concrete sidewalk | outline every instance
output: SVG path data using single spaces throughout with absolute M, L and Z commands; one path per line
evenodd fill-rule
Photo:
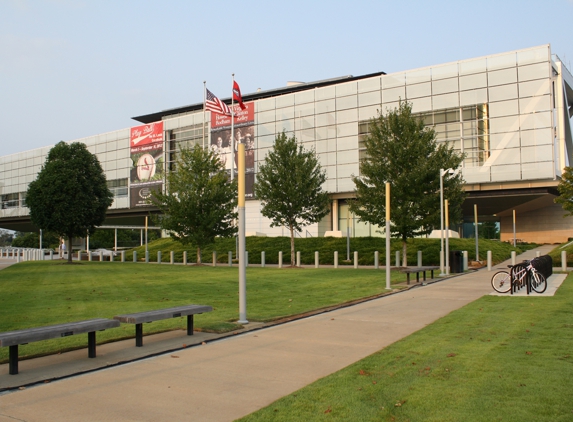
M 182 420 L 205 421 L 230 421 L 255 411 L 286 395 L 365 357 L 422 328 L 448 313 L 492 292 L 490 280 L 493 273 L 484 269 L 326 313 L 269 328 L 249 332 L 192 347 L 127 364 L 72 377 L 0 395 L 0 422 L 19 420 L 32 421 L 56 420 L 61 421 L 161 421 Z M 45 370 L 55 371 L 80 361 L 91 361 L 83 349 L 75 360 L 63 355 L 20 362 L 21 374 L 9 377 L 7 365 L 0 366 L 0 380 Z M 146 336 L 143 349 L 169 340 L 180 345 L 190 339 L 180 332 L 165 334 L 166 338 L 152 341 Z M 551 250 L 552 246 L 545 246 L 518 256 L 519 260 L 533 258 L 538 249 L 543 254 Z M 98 359 L 108 359 L 116 352 L 104 346 L 98 346 Z M 136 347 L 123 347 L 123 353 L 133 353 Z M 61 359 L 42 363 L 40 359 Z M 495 268 L 506 268 L 507 261 Z

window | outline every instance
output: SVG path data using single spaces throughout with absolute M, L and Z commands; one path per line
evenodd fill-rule
M 169 137 L 167 151 L 167 161 L 169 170 L 171 171 L 175 170 L 175 166 L 178 156 L 178 152 L 183 148 L 192 148 L 196 145 L 203 145 L 203 136 L 205 136 L 204 145 L 208 146 L 209 127 L 206 122 L 204 129 L 202 124 L 198 124 L 177 129 L 175 129 L 169 132 Z
M 20 204 L 19 193 L 13 193 L 11 194 L 2 195 L 1 198 L 1 208 L 4 209 L 15 208 L 19 208 Z
M 109 189 L 113 194 L 114 197 L 128 197 L 128 178 L 123 178 L 125 179 L 121 179 L 109 180 L 107 181 L 107 185 Z

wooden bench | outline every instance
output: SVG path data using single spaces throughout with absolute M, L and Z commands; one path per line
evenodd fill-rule
M 422 266 L 420 267 L 408 267 L 400 270 L 400 272 L 405 273 L 406 273 L 407 277 L 407 282 L 408 286 L 410 283 L 410 274 L 415 273 L 416 275 L 416 282 L 419 283 L 419 276 L 421 272 L 423 275 L 423 281 L 426 281 L 426 271 L 430 271 L 431 273 L 431 277 L 433 280 L 434 276 L 434 270 L 437 270 L 441 268 L 438 266 Z
M 193 316 L 196 314 L 201 314 L 205 312 L 209 312 L 213 310 L 212 306 L 202 305 L 186 305 L 176 307 L 136 313 L 114 316 L 114 319 L 120 322 L 135 324 L 136 336 L 136 347 L 143 347 L 143 329 L 142 324 L 165 319 L 187 316 L 187 335 L 193 335 Z
M 101 331 L 111 328 L 119 327 L 119 321 L 107 319 L 93 319 L 90 320 L 40 327 L 0 333 L 0 347 L 9 347 L 9 373 L 12 375 L 18 374 L 18 346 L 33 342 L 56 338 L 65 337 L 78 334 L 88 333 L 88 354 L 89 358 L 96 358 L 96 331 Z

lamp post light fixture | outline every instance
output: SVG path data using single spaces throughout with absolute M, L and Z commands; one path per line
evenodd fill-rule
M 445 260 L 444 251 L 444 194 L 443 181 L 444 175 L 448 174 L 454 176 L 458 174 L 460 169 L 459 168 L 455 170 L 451 168 L 445 170 L 440 168 L 440 237 L 441 241 L 440 256 L 440 276 L 447 275 L 444 271 L 444 258 Z

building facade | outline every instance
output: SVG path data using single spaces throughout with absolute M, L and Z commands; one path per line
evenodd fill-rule
M 476 208 L 479 220 L 500 222 L 502 240 L 513 239 L 515 226 L 516 237 L 525 241 L 544 243 L 562 242 L 573 236 L 573 218 L 563 218 L 561 206 L 553 203 L 563 169 L 572 162 L 573 77 L 558 57 L 552 54 L 550 44 L 537 47 L 390 74 L 378 73 L 356 77 L 350 76 L 309 83 L 290 84 L 286 87 L 243 95 L 247 110 L 237 112 L 233 133 L 236 141 L 244 142 L 247 150 L 247 194 L 251 193 L 258 166 L 272 147 L 276 134 L 284 131 L 316 151 L 327 174 L 325 187 L 332 199 L 330 214 L 321 222 L 306 228 L 300 236 L 322 236 L 327 232 L 346 232 L 348 226 L 353 236 L 380 235 L 376 228 L 361 222 L 348 213 L 346 200 L 354 196 L 352 176 L 359 174 L 359 161 L 364 155 L 363 138 L 368 134 L 368 120 L 396 107 L 402 99 L 411 102 L 414 112 L 436 131 L 438 141 L 450 143 L 466 156 L 461 168 L 468 194 L 464 207 L 464 224 L 459 227 L 460 234 L 471 235 Z M 165 175 L 171 170 L 182 146 L 202 145 L 218 152 L 227 169 L 232 169 L 230 119 L 203 110 L 203 103 L 187 106 L 136 117 L 137 126 L 77 140 L 86 144 L 99 158 L 115 198 L 105 225 L 109 227 L 142 226 L 144 217 L 155 210 L 146 205 L 144 200 L 152 189 L 162 188 Z M 37 230 L 30 223 L 25 202 L 26 187 L 36 177 L 51 146 L 0 158 L 0 227 L 25 231 Z M 275 236 L 288 235 L 287 229 L 270 227 L 270 222 L 261 215 L 259 202 L 251 195 L 246 205 L 246 232 Z

